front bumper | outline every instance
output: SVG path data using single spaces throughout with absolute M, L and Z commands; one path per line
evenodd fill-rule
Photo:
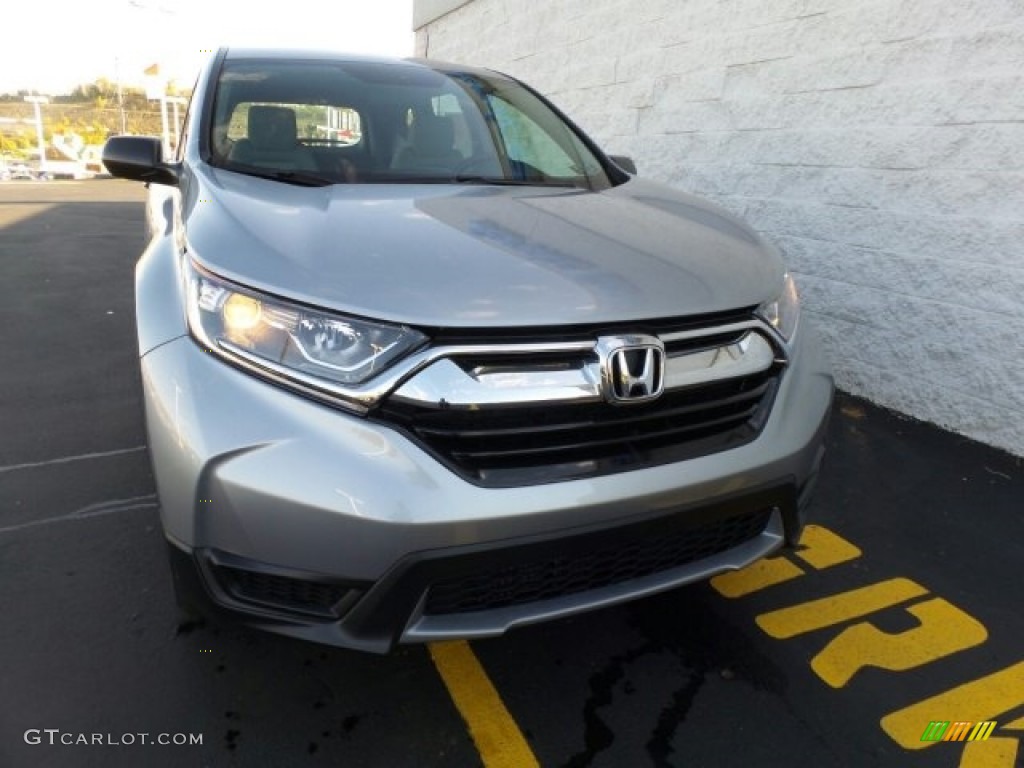
M 530 487 L 484 488 L 464 481 L 394 429 L 316 403 L 266 383 L 223 363 L 183 336 L 142 357 L 148 427 L 163 520 L 180 589 L 263 628 L 327 643 L 383 652 L 395 643 L 500 634 L 511 627 L 621 602 L 746 565 L 798 537 L 807 500 L 817 472 L 832 394 L 832 381 L 810 328 L 804 328 L 784 374 L 769 418 L 760 436 L 746 446 L 678 463 L 586 479 Z M 604 568 L 559 593 L 542 588 L 560 568 L 590 569 L 631 545 L 638 555 L 607 576 Z M 479 594 L 481 570 L 502 586 L 497 597 Z M 680 541 L 673 554 L 659 552 L 658 541 Z M 736 529 L 739 519 L 756 528 Z

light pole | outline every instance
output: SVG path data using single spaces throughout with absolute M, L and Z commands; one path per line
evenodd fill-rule
M 119 57 L 115 57 L 115 70 L 117 81 L 117 89 L 121 128 L 121 135 L 126 134 L 126 116 L 124 106 L 122 82 L 120 68 Z
M 147 99 L 152 100 L 159 99 L 161 110 L 161 122 L 164 150 L 166 154 L 169 150 L 170 144 L 169 140 L 170 134 L 167 111 L 167 82 L 158 80 L 147 85 Z M 162 14 L 166 17 L 177 19 L 177 14 L 175 10 L 139 0 L 126 0 L 128 6 L 141 11 L 147 11 Z M 155 65 L 153 75 L 159 75 L 159 66 Z M 177 104 L 175 103 L 175 113 L 177 113 Z M 158 86 L 160 91 L 155 91 Z M 169 35 L 172 39 L 174 34 Z M 149 74 L 148 68 L 145 73 Z
M 46 150 L 40 104 L 49 103 L 48 97 L 37 95 L 24 96 L 24 101 L 33 103 L 34 107 L 38 146 L 40 157 L 39 174 L 43 176 L 46 172 Z

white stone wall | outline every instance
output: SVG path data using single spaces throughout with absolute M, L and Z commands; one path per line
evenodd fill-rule
M 417 55 L 491 67 L 522 78 L 547 94 L 610 152 L 633 155 L 641 173 L 715 200 L 744 218 L 781 248 L 801 288 L 805 307 L 826 339 L 841 389 L 1024 456 L 1024 0 L 472 0 L 417 30 Z

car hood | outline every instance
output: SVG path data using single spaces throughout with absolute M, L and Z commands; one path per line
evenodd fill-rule
M 344 185 L 301 187 L 205 167 L 188 187 L 182 219 L 187 247 L 199 263 L 221 275 L 257 289 L 301 302 L 357 315 L 417 326 L 450 327 L 515 327 L 620 322 L 711 313 L 752 306 L 772 297 L 781 287 L 782 267 L 778 255 L 737 219 L 706 202 L 660 185 L 636 179 L 602 192 L 555 188 L 466 185 Z

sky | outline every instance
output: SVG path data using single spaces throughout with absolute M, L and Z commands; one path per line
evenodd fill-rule
M 181 84 L 190 87 L 208 54 L 202 52 L 225 45 L 332 49 L 357 53 L 403 56 L 413 55 L 412 0 L 209 0 L 19 0 L 2 11 L 3 44 L 0 48 L 0 94 L 26 89 L 46 95 L 66 94 L 76 86 L 103 77 L 132 86 L 142 86 L 144 69 L 154 63 Z

